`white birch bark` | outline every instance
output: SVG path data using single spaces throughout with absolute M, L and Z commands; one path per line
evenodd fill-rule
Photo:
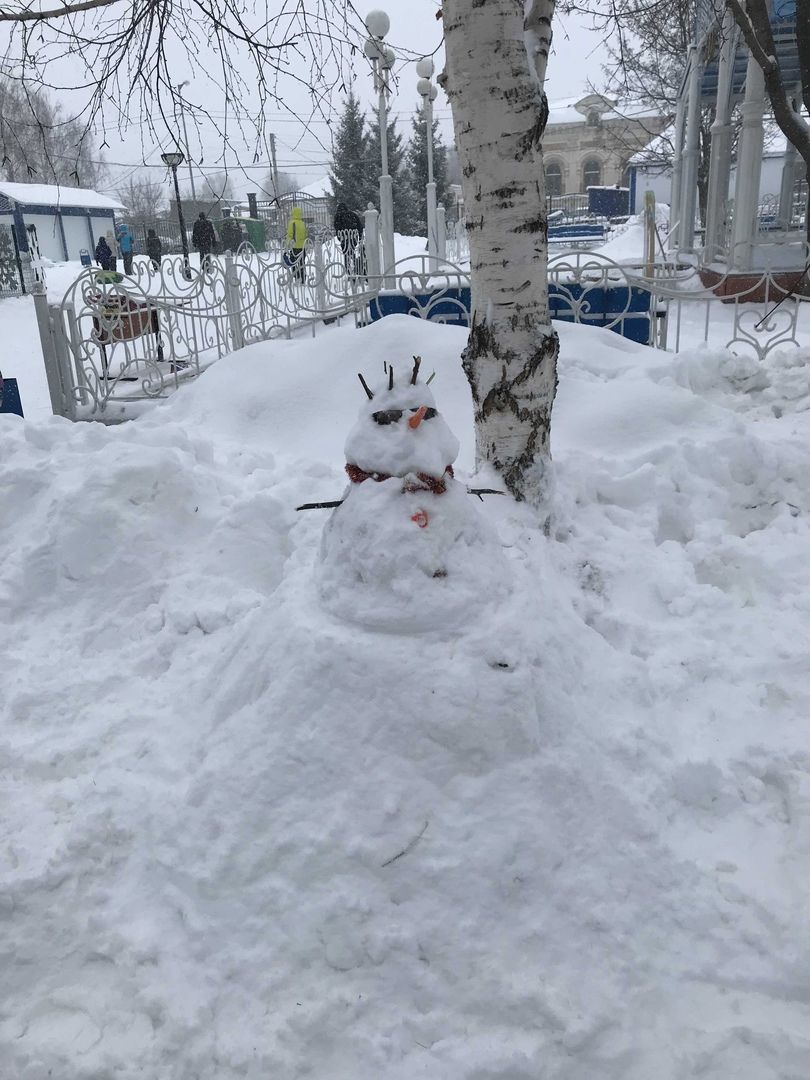
M 549 321 L 547 279 L 547 224 L 541 144 L 548 114 L 543 84 L 550 43 L 553 0 L 442 0 L 447 64 L 440 80 L 450 100 L 462 172 L 466 222 L 470 244 L 472 296 L 472 327 L 462 361 L 475 400 L 476 462 L 492 464 L 516 498 L 539 504 L 546 498 L 550 475 L 550 419 L 556 387 L 557 336 Z

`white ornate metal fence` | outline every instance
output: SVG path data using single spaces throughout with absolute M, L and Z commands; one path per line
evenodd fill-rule
M 372 249 L 361 249 L 350 236 L 309 242 L 301 261 L 291 260 L 283 248 L 259 254 L 246 244 L 233 256 L 218 258 L 186 280 L 181 257 L 165 258 L 157 268 L 146 259 L 136 259 L 133 277 L 111 276 L 89 267 L 73 284 L 59 304 L 48 304 L 44 290 L 34 296 L 54 413 L 74 418 L 115 419 L 120 405 L 161 397 L 220 357 L 252 343 L 300 332 L 349 315 L 359 326 L 394 312 L 468 326 L 470 306 L 469 270 L 455 263 L 419 254 L 382 271 Z M 746 352 L 761 360 L 775 348 L 800 344 L 802 327 L 810 343 L 810 304 L 801 287 L 790 294 L 801 273 L 772 267 L 740 280 L 707 276 L 706 270 L 684 262 L 657 262 L 646 275 L 643 268 L 620 264 L 596 252 L 580 250 L 556 254 L 548 263 L 549 297 L 552 318 L 607 328 L 635 341 L 676 350 L 702 342 Z
M 365 309 L 372 293 L 365 278 L 349 271 L 339 242 L 333 240 L 309 242 L 301 258 L 291 261 L 283 250 L 258 254 L 247 244 L 234 256 L 211 259 L 207 266 L 186 278 L 182 257 L 164 258 L 157 267 L 146 258 L 135 261 L 132 276 L 110 275 L 89 267 L 75 280 L 59 304 L 48 304 L 44 290 L 34 295 L 53 412 L 73 418 L 110 417 L 112 403 L 154 399 L 163 396 L 221 356 L 252 343 L 293 333 Z

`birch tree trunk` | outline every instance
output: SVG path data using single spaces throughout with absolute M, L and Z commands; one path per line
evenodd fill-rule
M 462 358 L 475 403 L 476 461 L 493 465 L 514 497 L 540 505 L 546 497 L 550 476 L 550 425 L 557 380 L 558 339 L 549 319 L 547 277 L 547 223 L 541 143 L 549 112 L 543 87 L 551 37 L 552 0 L 442 0 L 447 65 L 440 79 L 451 103 L 461 170 L 471 263 L 472 321 L 469 339 Z

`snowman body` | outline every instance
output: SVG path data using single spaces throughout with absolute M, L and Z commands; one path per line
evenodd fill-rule
M 499 576 L 503 556 L 496 536 L 483 520 L 464 486 L 454 479 L 452 466 L 459 452 L 459 442 L 439 412 L 429 386 L 416 379 L 417 369 L 398 386 L 390 379 L 373 390 L 373 398 L 365 402 L 345 444 L 349 488 L 324 529 L 319 570 L 319 591 L 326 606 L 341 617 L 373 626 L 425 629 L 442 625 L 480 604 L 482 576 Z

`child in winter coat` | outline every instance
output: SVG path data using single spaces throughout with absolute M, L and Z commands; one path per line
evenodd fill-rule
M 160 239 L 155 233 L 154 229 L 149 228 L 147 233 L 146 248 L 147 255 L 149 256 L 153 270 L 159 270 L 162 256 L 162 244 Z
M 116 261 L 107 241 L 103 235 L 99 239 L 94 252 L 96 260 L 104 271 L 116 271 Z
M 290 247 L 290 253 L 296 279 L 303 284 L 305 280 L 305 247 L 308 236 L 307 226 L 303 219 L 301 208 L 293 207 L 287 230 L 287 242 Z
M 118 245 L 114 235 L 113 230 L 108 230 L 105 235 L 106 243 L 111 255 L 112 264 L 108 269 L 117 272 L 117 260 L 119 253 Z

